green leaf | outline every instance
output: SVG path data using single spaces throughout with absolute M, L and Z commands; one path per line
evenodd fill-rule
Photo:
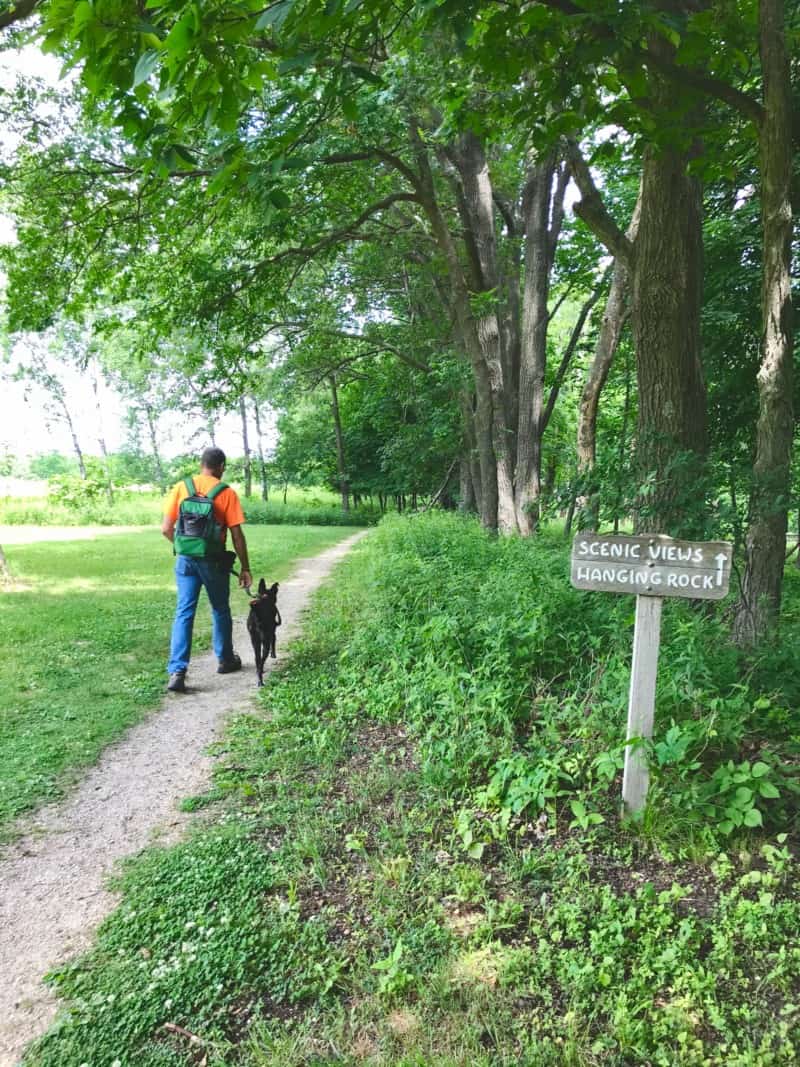
M 778 798 L 780 797 L 780 793 L 773 783 L 767 781 L 763 781 L 759 783 L 758 791 L 761 797 L 772 799 Z
M 148 80 L 155 70 L 159 62 L 159 53 L 153 49 L 149 49 L 141 55 L 137 63 L 134 71 L 133 84 L 134 89 Z
M 744 814 L 744 824 L 749 827 L 755 827 L 764 825 L 760 811 L 756 808 L 753 808 Z
M 384 85 L 383 79 L 378 75 L 368 68 L 358 64 L 351 64 L 348 69 L 355 75 L 365 81 L 380 86 Z
M 279 30 L 290 13 L 294 0 L 278 0 L 278 2 L 269 7 L 259 18 L 255 25 L 255 30 L 261 30 L 272 26 Z
M 312 51 L 298 54 L 281 62 L 278 68 L 278 73 L 283 74 L 307 69 L 313 65 L 317 57 L 316 51 Z
M 195 35 L 195 22 L 193 14 L 190 10 L 184 14 L 174 25 L 165 39 L 164 44 L 167 50 L 178 59 L 182 59 L 188 53 Z
M 354 98 L 345 96 L 340 101 L 342 112 L 347 119 L 351 121 L 356 121 L 359 116 L 359 110 L 356 102 Z
M 767 774 L 770 769 L 768 765 L 762 761 L 755 762 L 751 769 L 751 774 L 753 778 L 760 778 Z
M 77 37 L 88 23 L 94 18 L 94 11 L 92 5 L 86 0 L 81 0 L 75 7 L 73 14 L 72 36 Z
M 731 833 L 734 828 L 733 822 L 729 820 L 724 820 L 719 825 L 719 829 L 723 834 L 727 834 Z
M 289 197 L 282 189 L 275 188 L 269 191 L 269 198 L 276 208 L 281 209 L 288 209 L 291 205 L 291 201 Z

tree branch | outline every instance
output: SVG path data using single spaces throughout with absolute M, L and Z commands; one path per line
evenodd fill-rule
M 607 211 L 601 195 L 595 185 L 589 168 L 581 152 L 577 141 L 569 138 L 567 151 L 569 167 L 583 199 L 574 205 L 574 211 L 589 227 L 606 247 L 630 269 L 634 246 Z
M 680 85 L 689 86 L 697 91 L 713 97 L 727 104 L 752 121 L 759 129 L 764 119 L 764 107 L 749 95 L 726 82 L 697 68 L 686 67 L 657 54 L 650 48 L 638 48 L 634 46 L 631 50 L 631 57 L 656 70 L 670 80 Z M 591 12 L 569 0 L 537 0 L 541 5 L 571 17 L 581 17 L 585 20 L 592 18 Z M 615 32 L 612 26 L 595 18 L 594 23 L 594 37 L 614 39 Z
M 565 376 L 589 314 L 601 295 L 612 269 L 612 264 L 606 270 L 597 286 L 582 307 L 571 334 L 555 376 L 549 395 L 547 403 L 541 419 L 540 436 L 544 433 L 550 419 Z
M 9 9 L 4 3 L 0 9 L 0 29 L 5 28 L 32 15 L 42 0 L 17 0 Z

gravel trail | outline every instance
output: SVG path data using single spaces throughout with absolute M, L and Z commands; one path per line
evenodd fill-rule
M 202 791 L 210 779 L 213 761 L 206 753 L 228 715 L 251 707 L 256 691 L 252 652 L 243 617 L 234 621 L 234 642 L 244 661 L 242 673 L 218 676 L 213 652 L 193 659 L 187 678 L 188 694 L 166 694 L 161 708 L 110 747 L 66 800 L 42 808 L 26 820 L 24 835 L 7 848 L 0 859 L 0 1067 L 15 1067 L 27 1044 L 46 1030 L 55 1016 L 58 1001 L 41 980 L 46 972 L 88 948 L 99 922 L 115 907 L 118 897 L 106 888 L 107 879 L 120 859 L 133 855 L 149 844 L 177 841 L 189 817 L 178 811 L 179 800 Z M 283 623 L 278 633 L 279 663 L 289 638 L 299 630 L 300 616 L 314 591 L 365 532 L 359 532 L 313 558 L 301 562 L 290 578 L 281 584 L 279 602 Z M 244 598 L 233 594 L 231 603 L 241 608 Z M 203 597 L 199 610 L 208 610 Z

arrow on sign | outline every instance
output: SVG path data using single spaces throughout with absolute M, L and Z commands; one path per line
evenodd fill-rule
M 719 553 L 715 558 L 717 565 L 717 586 L 722 584 L 724 568 L 727 557 L 724 553 Z

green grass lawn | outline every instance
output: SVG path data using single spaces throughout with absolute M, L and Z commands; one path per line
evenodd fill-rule
M 0 496 L 0 525 L 74 526 L 95 525 L 140 525 L 160 522 L 163 497 L 159 492 L 142 492 L 121 488 L 116 491 L 113 506 L 109 506 L 105 499 L 87 500 L 80 506 L 69 506 L 44 496 Z M 257 493 L 249 498 L 244 498 L 240 484 L 232 483 L 240 494 L 248 524 L 354 526 L 374 524 L 379 516 L 376 506 L 362 505 L 346 514 L 342 512 L 340 497 L 324 488 L 314 487 L 289 487 L 286 494 L 281 490 L 272 492 L 268 502 L 264 502 Z
M 164 688 L 166 655 L 174 601 L 173 563 L 168 546 L 156 529 L 144 533 L 108 535 L 96 539 L 7 546 L 6 554 L 19 588 L 0 594 L 0 707 L 0 833 L 18 814 L 60 793 L 75 777 L 77 769 L 95 761 L 102 748 L 159 703 Z M 353 531 L 334 527 L 248 527 L 248 540 L 254 573 L 278 581 L 290 573 L 296 560 L 318 553 Z M 195 631 L 195 652 L 208 648 L 210 643 L 210 611 L 201 603 Z M 244 611 L 245 597 L 233 594 L 234 610 Z
M 800 1061 L 800 907 L 797 848 L 796 582 L 787 574 L 784 653 L 769 648 L 742 683 L 720 619 L 675 604 L 665 615 L 652 802 L 644 822 L 620 824 L 617 813 L 632 621 L 623 598 L 579 593 L 568 586 L 568 552 L 561 538 L 495 539 L 453 516 L 433 515 L 386 523 L 351 554 L 318 596 L 289 662 L 261 692 L 265 708 L 229 720 L 204 818 L 178 847 L 150 849 L 124 867 L 121 905 L 102 925 L 92 950 L 51 976 L 68 1012 L 24 1061 L 28 1067 L 69 1067 L 118 1063 L 123 1067 L 624 1067 L 792 1067 Z M 774 778 L 779 787 L 758 793 L 764 824 L 726 832 L 712 802 L 692 803 L 720 765 L 752 766 L 758 755 L 757 784 Z M 729 794 L 749 803 L 754 792 L 736 782 Z

